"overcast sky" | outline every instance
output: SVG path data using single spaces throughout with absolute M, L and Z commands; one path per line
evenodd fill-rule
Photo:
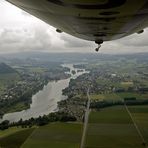
M 92 42 L 81 40 L 64 33 L 60 34 L 57 33 L 54 28 L 38 19 L 34 17 L 14 6 L 3 0 L 0 0 L 0 54 L 3 53 L 22 52 L 29 51 L 33 51 L 56 52 L 94 52 L 96 45 Z M 144 33 L 140 35 L 136 34 L 114 41 L 106 42 L 102 45 L 101 52 L 102 53 L 125 53 L 144 52 L 148 52 L 148 29 L 146 29 Z

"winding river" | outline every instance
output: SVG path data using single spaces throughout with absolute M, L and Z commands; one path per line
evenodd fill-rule
M 73 64 L 64 64 L 61 66 L 70 68 L 70 72 L 71 76 L 70 78 L 57 81 L 54 81 L 50 82 L 45 86 L 44 86 L 43 90 L 41 90 L 32 97 L 32 104 L 31 104 L 29 109 L 18 112 L 10 113 L 4 115 L 0 122 L 4 120 L 9 120 L 10 122 L 14 122 L 18 121 L 22 118 L 24 120 L 28 119 L 32 117 L 38 117 L 40 116 L 50 114 L 48 113 L 53 112 L 57 110 L 58 110 L 57 103 L 58 102 L 66 98 L 67 97 L 62 95 L 62 90 L 67 87 L 68 87 L 69 83 L 71 78 L 75 79 L 76 78 L 84 73 L 86 73 L 86 71 L 84 70 L 81 72 L 77 72 L 78 69 L 73 67 Z M 74 70 L 76 71 L 76 74 L 72 74 L 73 69 Z

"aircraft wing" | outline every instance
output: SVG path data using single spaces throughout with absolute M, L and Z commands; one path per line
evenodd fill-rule
M 39 18 L 45 22 L 57 28 L 59 32 L 63 31 L 74 36 L 87 40 L 96 41 L 100 40 L 107 41 L 117 39 L 128 35 L 137 32 L 148 26 L 148 0 L 6 0 L 27 12 Z

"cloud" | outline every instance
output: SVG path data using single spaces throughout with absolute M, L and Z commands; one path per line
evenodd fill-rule
M 101 50 L 102 50 L 106 53 L 116 53 L 114 54 L 121 53 L 131 53 L 144 52 L 148 52 L 148 41 L 147 37 L 148 33 L 148 29 L 145 29 L 145 33 L 141 34 L 133 34 L 117 40 L 105 42 L 102 46 Z
M 61 41 L 62 39 L 65 43 L 66 48 L 67 47 L 74 48 L 81 48 L 82 47 L 83 48 L 92 47 L 92 42 L 83 40 L 69 35 L 65 34 L 61 35 L 60 39 L 61 37 Z
M 148 46 L 148 37 L 147 39 L 148 33 L 148 29 L 146 29 L 145 28 L 144 33 L 140 34 L 134 34 L 124 38 L 125 39 L 120 39 L 119 42 L 124 45 L 127 46 L 138 47 L 136 46 L 141 47 Z
M 21 28 L 17 29 L 8 28 L 3 29 L 0 34 L 0 48 L 1 52 L 7 51 L 8 52 L 26 51 L 33 50 L 48 50 L 51 45 L 51 36 L 46 28 L 42 26 L 42 27 L 29 28 L 28 30 L 26 29 Z

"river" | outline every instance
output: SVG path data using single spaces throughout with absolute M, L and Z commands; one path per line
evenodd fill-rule
M 21 118 L 24 120 L 28 119 L 32 117 L 37 117 L 49 114 L 51 112 L 57 111 L 58 109 L 57 102 L 62 101 L 60 100 L 67 99 L 65 98 L 67 97 L 62 95 L 62 90 L 67 87 L 68 87 L 69 83 L 71 78 L 75 79 L 76 78 L 84 73 L 86 73 L 86 71 L 84 70 L 81 72 L 77 72 L 78 69 L 73 67 L 73 64 L 64 64 L 61 66 L 70 68 L 70 72 L 71 76 L 70 78 L 57 81 L 53 81 L 49 82 L 46 86 L 44 86 L 43 90 L 41 90 L 32 97 L 32 104 L 31 104 L 29 109 L 18 112 L 10 113 L 4 115 L 0 122 L 4 120 L 8 120 L 11 122 L 16 122 L 20 120 Z M 72 74 L 72 71 L 75 70 L 76 72 L 76 74 Z

